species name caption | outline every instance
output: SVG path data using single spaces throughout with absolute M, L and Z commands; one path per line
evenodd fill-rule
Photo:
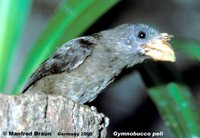
M 130 132 L 122 132 L 114 131 L 113 134 L 113 136 L 118 137 L 125 137 L 123 136 L 130 137 L 135 137 L 133 136 L 137 137 L 141 137 L 139 136 L 143 137 L 145 136 L 146 137 L 159 137 L 164 135 L 163 131 L 155 132 L 134 132 L 136 131 Z
M 93 133 L 91 132 L 79 132 L 81 133 L 75 132 L 59 132 L 51 134 L 53 133 L 51 132 L 45 132 L 33 131 L 27 132 L 19 131 L 21 132 L 11 131 L 6 131 L 2 132 L 2 135 L 5 136 L 53 136 L 53 134 L 56 134 L 58 136 L 62 136 L 60 137 L 67 136 L 74 136 L 76 137 L 81 136 L 85 136 L 89 137 L 93 135 Z

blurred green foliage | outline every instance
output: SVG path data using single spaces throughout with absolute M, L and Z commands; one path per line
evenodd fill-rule
M 194 41 L 185 40 L 181 39 L 182 40 L 176 40 L 172 41 L 172 45 L 173 45 L 175 50 L 178 51 L 182 52 L 184 54 L 190 58 L 196 61 L 200 61 L 200 44 Z
M 54 14 L 48 23 L 46 27 L 33 46 L 26 60 L 26 62 L 20 76 L 17 81 L 12 93 L 18 93 L 31 73 L 37 68 L 39 64 L 43 61 L 59 46 L 68 40 L 78 36 L 84 32 L 87 28 L 109 9 L 119 1 L 117 0 L 86 0 L 82 1 L 78 0 L 63 0 L 57 8 Z M 148 72 L 157 85 L 154 87 L 148 89 L 149 93 L 148 93 L 156 105 L 165 123 L 172 131 L 176 137 L 200 137 L 199 112 L 191 95 L 191 92 L 185 84 L 178 84 L 174 82 L 164 85 L 160 85 L 161 76 L 157 74 L 153 74 L 154 70 L 148 67 Z M 30 0 L 0 0 L 0 54 L 0 91 L 4 91 L 10 71 L 10 66 L 13 61 L 13 56 L 17 48 L 19 39 L 31 7 L 32 1 Z M 182 40 L 174 40 L 172 43 L 176 51 L 182 52 L 192 59 L 199 61 L 200 59 L 200 47 L 198 43 Z
M 8 75 L 11 69 L 10 66 L 12 64 L 14 52 L 15 52 L 18 45 L 18 41 L 20 37 L 23 30 L 24 25 L 28 14 L 29 14 L 29 9 L 30 11 L 32 1 L 30 0 L 4 0 L 0 0 L 0 68 L 0 91 L 4 91 L 5 86 L 6 86 Z
M 174 83 L 170 83 L 168 84 L 155 87 L 149 89 L 149 94 L 151 98 L 157 106 L 158 110 L 162 116 L 163 120 L 164 120 L 166 125 L 172 130 L 173 134 L 177 137 L 187 138 L 198 137 L 200 136 L 200 121 L 198 108 L 196 106 L 194 102 L 194 100 L 190 93 L 190 91 L 186 86 L 179 84 Z

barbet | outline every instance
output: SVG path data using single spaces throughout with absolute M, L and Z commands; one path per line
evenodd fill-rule
M 168 42 L 172 36 L 165 33 L 158 33 L 158 31 L 146 25 L 142 24 L 124 24 L 115 28 L 99 32 L 94 34 L 90 36 L 85 36 L 73 39 L 61 46 L 54 54 L 41 64 L 37 70 L 31 75 L 26 84 L 23 90 L 23 92 L 39 91 L 38 90 L 48 93 L 59 94 L 69 98 L 74 101 L 82 104 L 95 99 L 98 94 L 111 83 L 118 74 L 125 68 L 131 67 L 136 64 L 141 63 L 146 59 L 151 59 L 161 61 L 168 61 L 175 62 L 175 55 L 173 50 Z

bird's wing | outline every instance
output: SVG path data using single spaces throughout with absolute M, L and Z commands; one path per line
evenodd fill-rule
M 35 72 L 31 75 L 26 84 L 22 92 L 23 93 L 30 87 L 36 83 L 36 82 L 44 77 L 52 74 L 56 74 L 64 72 L 64 71 L 69 72 L 81 65 L 90 54 L 91 56 L 92 51 L 94 47 L 94 43 L 90 41 L 91 40 L 86 38 L 88 37 L 83 37 L 75 39 L 74 39 L 65 44 L 56 51 L 54 55 L 43 62 Z

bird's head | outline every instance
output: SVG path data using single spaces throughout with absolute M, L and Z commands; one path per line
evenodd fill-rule
M 122 55 L 128 59 L 126 60 L 141 60 L 136 62 L 141 62 L 146 59 L 150 58 L 157 61 L 167 61 L 174 62 L 175 60 L 175 54 L 169 42 L 172 36 L 167 34 L 168 33 L 158 33 L 158 31 L 146 25 L 142 24 L 124 24 L 110 30 L 111 32 L 107 31 L 103 32 L 105 36 L 105 37 L 109 38 L 110 43 L 116 42 L 115 44 L 111 44 L 109 45 L 114 45 L 115 52 L 120 55 Z M 112 32 L 113 36 L 108 34 Z

